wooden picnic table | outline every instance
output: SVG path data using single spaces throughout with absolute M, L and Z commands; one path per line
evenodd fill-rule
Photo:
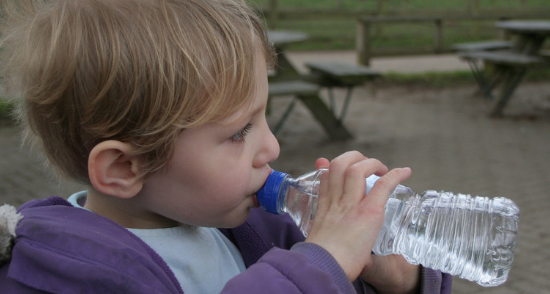
M 530 21 L 520 20 L 496 22 L 496 27 L 504 30 L 508 33 L 516 36 L 516 40 L 513 43 L 510 49 L 489 51 L 464 51 L 457 54 L 469 62 L 476 79 L 487 96 L 495 101 L 491 112 L 491 116 L 501 116 L 503 110 L 530 67 L 540 65 L 548 65 L 547 59 L 540 55 L 540 50 L 545 40 L 550 34 L 550 21 L 542 20 Z M 489 63 L 494 65 L 494 71 L 490 77 L 485 76 L 487 73 L 482 70 L 478 63 L 481 62 Z M 498 97 L 494 97 L 493 90 L 500 84 L 502 84 L 502 88 Z
M 517 33 L 539 35 L 550 35 L 550 21 L 546 20 L 514 20 L 512 21 L 505 21 L 497 22 L 496 27 Z
M 517 35 L 518 38 L 513 48 L 513 51 L 522 53 L 528 55 L 537 55 L 539 52 L 543 44 L 546 37 L 550 36 L 550 21 L 542 21 L 505 21 L 496 23 L 496 27 L 505 30 L 510 33 Z
M 517 40 L 510 52 L 518 53 L 528 58 L 533 58 L 533 64 L 546 64 L 545 60 L 540 55 L 540 50 L 543 45 L 544 41 L 550 34 L 550 21 L 537 20 L 533 21 L 524 21 L 516 20 L 512 21 L 504 21 L 495 23 L 497 27 L 517 36 Z M 529 67 L 525 66 L 515 73 L 508 69 L 508 74 L 510 82 L 509 89 L 506 89 L 497 101 L 492 113 L 493 116 L 501 116 L 504 108 L 508 102 L 511 96 L 521 81 L 526 72 Z
M 286 45 L 307 40 L 307 35 L 301 32 L 285 31 L 268 31 L 268 38 L 275 48 L 277 52 L 277 64 L 275 74 L 270 77 L 270 86 L 271 92 L 285 93 L 285 89 L 290 94 L 294 94 L 311 112 L 314 117 L 328 134 L 331 140 L 341 140 L 348 139 L 352 137 L 350 133 L 322 99 L 319 95 L 318 89 L 310 89 L 312 85 L 305 81 L 303 76 L 292 63 L 289 59 L 286 53 Z M 275 129 L 277 131 L 292 108 L 294 104 L 291 104 L 283 116 L 283 120 L 279 122 Z M 275 83 L 284 81 L 282 92 L 281 87 L 275 86 Z M 294 90 L 302 87 L 302 90 Z

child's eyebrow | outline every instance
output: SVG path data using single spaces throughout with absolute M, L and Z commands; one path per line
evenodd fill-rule
M 260 105 L 256 107 L 252 109 L 253 108 L 246 109 L 246 111 L 238 111 L 235 113 L 225 118 L 221 119 L 218 123 L 225 126 L 230 126 L 236 124 L 240 124 L 245 118 L 247 119 L 255 115 L 264 109 L 263 105 Z
M 264 97 L 264 94 L 259 94 L 263 96 L 263 97 L 258 97 L 254 99 L 261 99 L 261 101 L 256 101 L 251 105 L 245 106 L 239 110 L 232 114 L 218 121 L 219 124 L 227 126 L 239 123 L 246 118 L 249 118 L 254 116 L 261 112 L 264 112 L 267 105 L 268 95 L 267 90 Z

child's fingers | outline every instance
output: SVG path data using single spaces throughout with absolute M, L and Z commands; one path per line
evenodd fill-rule
M 366 157 L 360 153 L 356 151 L 350 151 L 352 152 L 347 152 L 337 157 L 330 162 L 330 168 L 328 180 L 328 193 L 333 199 L 337 200 L 341 199 L 344 195 L 343 194 L 348 168 L 352 165 L 356 163 L 366 159 Z
M 408 168 L 397 168 L 390 171 L 380 178 L 376 182 L 368 194 L 366 199 L 371 205 L 384 206 L 388 200 L 389 196 L 398 184 L 410 177 L 411 173 L 411 169 L 407 167 Z M 373 196 L 375 197 L 368 197 Z
M 321 174 L 318 195 L 326 195 L 328 190 L 328 172 L 323 172 L 325 173 Z M 330 164 L 329 160 L 325 158 L 320 158 L 316 160 L 315 167 L 316 170 L 321 169 L 328 169 Z M 321 203 L 327 201 L 326 197 L 319 197 L 317 202 Z M 318 211 L 317 213 L 325 208 L 325 205 L 318 205 Z
M 357 152 L 348 152 L 336 158 L 330 162 L 323 158 L 317 160 L 315 168 L 325 168 L 329 167 L 329 171 L 321 175 L 317 213 L 310 232 L 306 240 L 320 245 L 330 252 L 342 267 L 350 279 L 354 280 L 370 261 L 370 250 L 374 244 L 383 221 L 383 209 L 388 197 L 396 186 L 410 175 L 410 169 L 396 169 L 388 173 L 387 167 L 376 159 L 370 159 Z M 367 195 L 365 179 L 372 174 L 384 175 Z
M 321 174 L 318 194 L 318 198 L 317 215 L 326 213 L 326 211 L 330 205 L 327 203 L 331 201 L 330 197 L 324 197 L 328 195 L 329 185 L 329 180 L 328 182 L 329 173 L 327 172 L 323 172 L 325 173 Z
M 346 172 L 346 176 L 344 184 L 344 193 L 345 201 L 350 203 L 352 205 L 356 205 L 361 202 L 362 199 L 366 197 L 366 178 L 371 175 L 375 173 L 379 174 L 383 174 L 387 172 L 387 167 L 380 162 L 379 160 L 375 159 L 366 159 L 361 161 L 354 164 L 348 168 Z
M 328 159 L 324 158 L 320 158 L 316 160 L 315 168 L 316 170 L 321 169 L 325 169 L 329 167 L 330 163 Z

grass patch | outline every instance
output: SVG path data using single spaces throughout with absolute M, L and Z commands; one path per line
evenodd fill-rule
M 470 85 L 475 82 L 475 81 L 470 71 L 455 71 L 453 72 L 436 72 L 414 73 L 410 74 L 396 73 L 395 72 L 384 74 L 381 79 L 377 80 L 376 84 L 383 86 L 387 85 L 398 86 L 418 86 L 434 88 L 441 88 L 465 85 Z

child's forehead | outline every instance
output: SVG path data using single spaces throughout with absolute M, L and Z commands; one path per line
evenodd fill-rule
M 267 103 L 268 90 L 267 75 L 268 73 L 267 68 L 267 64 L 265 59 L 258 50 L 257 55 L 254 61 L 255 65 L 254 69 L 255 73 L 253 78 L 254 84 L 254 89 L 250 92 L 251 96 L 244 98 L 245 100 L 242 104 L 242 106 L 235 111 L 220 119 L 219 122 L 224 125 L 228 125 L 238 123 L 243 120 L 247 120 L 251 117 L 264 110 Z
M 218 121 L 219 124 L 227 126 L 232 125 L 239 124 L 244 121 L 248 121 L 252 117 L 258 113 L 264 110 L 266 103 L 259 95 L 255 95 L 253 99 L 252 97 L 249 102 L 239 109 L 233 113 L 225 117 Z

